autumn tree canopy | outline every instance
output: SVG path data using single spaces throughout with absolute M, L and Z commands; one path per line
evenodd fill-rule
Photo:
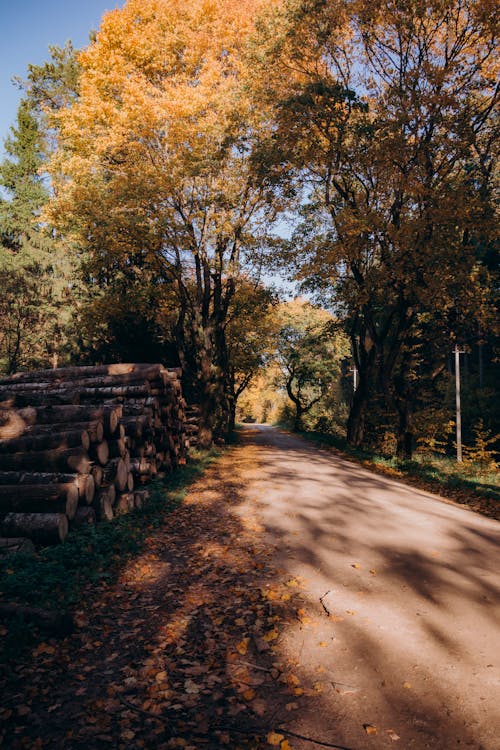
M 289 164 L 306 195 L 302 209 L 304 219 L 291 242 L 292 261 L 309 288 L 328 298 L 346 322 L 360 379 L 348 422 L 348 438 L 358 446 L 363 440 L 366 413 L 375 391 L 382 393 L 399 416 L 399 452 L 410 455 L 413 438 L 412 415 L 415 404 L 422 350 L 419 341 L 424 334 L 434 336 L 436 328 L 447 332 L 446 347 L 487 314 L 484 291 L 492 282 L 482 258 L 483 249 L 495 235 L 494 195 L 498 142 L 498 23 L 494 5 L 487 0 L 448 0 L 444 2 L 315 2 L 291 0 L 270 14 L 263 25 L 255 63 L 265 65 L 267 95 L 275 104 L 277 119 L 273 156 L 277 164 Z M 441 349 L 437 361 L 425 362 L 426 369 L 437 369 L 446 353 Z
M 227 364 L 225 360 L 224 323 L 244 265 L 266 240 L 267 223 L 278 208 L 270 199 L 274 185 L 265 173 L 256 174 L 252 162 L 252 152 L 266 123 L 266 110 L 248 97 L 243 53 L 259 8 L 257 0 L 240 3 L 200 0 L 191 3 L 131 0 L 121 9 L 105 15 L 95 42 L 80 54 L 80 95 L 73 105 L 62 110 L 55 119 L 60 133 L 60 147 L 52 161 L 51 171 L 56 193 L 49 215 L 54 223 L 88 247 L 95 273 L 129 265 L 140 272 L 164 278 L 165 292 L 177 301 L 176 335 L 182 363 L 188 351 L 194 352 L 203 418 L 203 442 L 210 443 L 220 405 L 224 422 Z

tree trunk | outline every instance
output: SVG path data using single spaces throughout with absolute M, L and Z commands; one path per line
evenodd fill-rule
M 31 539 L 35 544 L 44 545 L 50 545 L 65 541 L 68 531 L 68 520 L 65 514 L 37 513 L 9 513 L 0 525 L 0 532 L 5 536 L 10 536 L 14 537 L 25 536 Z
M 364 437 L 365 422 L 367 403 L 367 394 L 366 381 L 361 379 L 354 394 L 347 424 L 347 440 L 348 444 L 358 448 L 362 445 Z

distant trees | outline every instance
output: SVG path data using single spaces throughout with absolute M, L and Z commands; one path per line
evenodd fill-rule
M 334 334 L 332 317 L 325 310 L 315 307 L 303 299 L 298 299 L 291 302 L 282 304 L 278 313 L 278 330 L 276 341 L 275 359 L 278 373 L 276 381 L 286 392 L 294 407 L 294 429 L 298 431 L 303 429 L 303 417 L 330 392 L 334 389 L 340 377 L 342 361 L 347 354 L 346 339 L 338 331 Z

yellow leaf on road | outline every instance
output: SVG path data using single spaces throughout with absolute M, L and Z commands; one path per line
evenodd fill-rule
M 275 629 L 273 629 L 264 634 L 263 639 L 268 642 L 272 641 L 278 638 L 278 631 Z
M 242 655 L 246 655 L 248 646 L 249 640 L 248 638 L 245 638 L 237 644 L 236 648 L 238 652 Z
M 270 732 L 267 736 L 267 743 L 273 746 L 279 746 L 282 741 L 283 739 L 284 741 L 284 736 L 275 732 Z

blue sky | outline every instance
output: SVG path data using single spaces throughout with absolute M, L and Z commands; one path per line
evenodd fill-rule
M 124 5 L 124 0 L 0 0 L 0 153 L 3 154 L 3 144 L 10 127 L 14 122 L 21 93 L 11 82 L 12 76 L 16 75 L 24 77 L 29 63 L 40 64 L 49 58 L 48 47 L 53 44 L 63 46 L 69 38 L 77 48 L 87 45 L 89 30 L 98 28 L 104 11 Z

